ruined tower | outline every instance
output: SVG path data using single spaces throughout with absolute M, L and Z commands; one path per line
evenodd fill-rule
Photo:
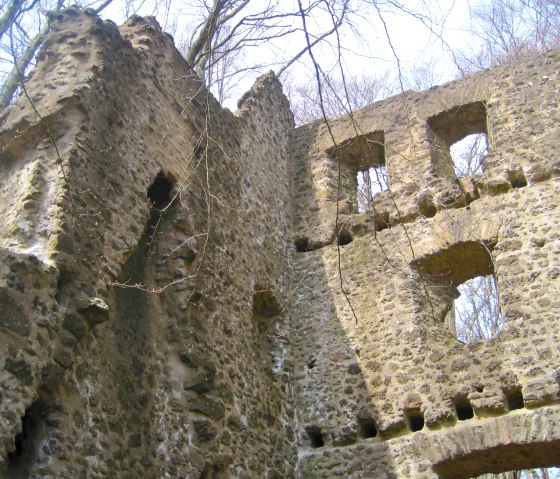
M 514 66 L 494 68 L 424 92 L 405 92 L 325 125 L 320 121 L 295 129 L 289 105 L 274 74 L 263 75 L 240 101 L 237 113 L 221 108 L 153 20 L 136 18 L 119 28 L 84 11 L 68 10 L 52 18 L 52 30 L 20 98 L 0 115 L 0 342 L 0 469 L 5 477 L 353 478 L 468 478 L 487 472 L 560 465 L 560 332 L 559 129 L 560 51 L 553 51 Z M 494 277 L 498 287 L 503 328 L 489 339 L 463 343 L 446 317 L 463 282 L 480 276 Z M 473 133 L 486 135 L 488 146 L 480 172 L 458 179 L 452 165 L 450 145 Z M 383 188 L 365 206 L 359 199 L 359 173 L 370 170 L 387 177 Z

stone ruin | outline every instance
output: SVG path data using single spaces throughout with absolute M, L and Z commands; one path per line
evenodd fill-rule
M 295 129 L 289 105 L 274 74 L 263 75 L 241 99 L 237 113 L 221 108 L 153 20 L 134 18 L 120 28 L 87 12 L 68 10 L 52 17 L 52 30 L 20 98 L 0 115 L 0 333 L 0 470 L 5 478 L 392 478 L 461 479 L 490 472 L 560 465 L 560 160 L 560 50 L 512 66 L 493 68 L 421 93 L 408 91 L 326 124 L 320 121 Z M 489 339 L 462 343 L 446 318 L 461 283 L 482 275 L 493 275 L 498 282 L 503 328 Z M 452 166 L 450 145 L 471 133 L 486 134 L 489 146 L 481 172 L 458 179 Z M 387 169 L 388 185 L 364 208 L 357 199 L 359 171 Z

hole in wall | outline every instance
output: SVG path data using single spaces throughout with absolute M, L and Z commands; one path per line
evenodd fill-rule
M 474 418 L 474 411 L 470 402 L 467 397 L 460 397 L 454 400 L 456 413 L 458 420 L 462 421 Z
M 365 170 L 359 170 L 357 173 L 357 203 L 359 212 L 364 212 L 373 208 L 373 199 L 376 194 L 389 190 L 389 178 L 387 169 L 384 163 L 377 166 L 372 166 Z
M 409 410 L 411 411 L 406 411 L 406 415 L 407 421 L 409 428 L 412 432 L 416 432 L 421 430 L 425 427 L 425 422 L 423 414 L 418 410 Z
M 337 244 L 340 246 L 344 246 L 350 244 L 353 240 L 353 238 L 349 231 L 345 229 L 341 229 L 337 237 Z
M 375 422 L 371 417 L 358 418 L 359 436 L 364 439 L 373 438 L 377 436 L 378 432 L 376 427 Z
M 294 241 L 294 245 L 296 250 L 296 252 L 306 252 L 310 251 L 309 246 L 309 239 L 307 238 L 299 238 Z
M 321 428 L 315 425 L 305 427 L 305 431 L 307 436 L 309 440 L 309 443 L 312 448 L 319 448 L 324 446 L 324 440 Z
M 147 191 L 147 196 L 154 208 L 161 210 L 167 207 L 172 202 L 172 195 L 173 185 L 169 179 L 160 171 Z
M 515 389 L 513 390 L 504 391 L 507 403 L 508 408 L 510 411 L 518 409 L 524 409 L 524 400 L 521 389 Z
M 455 299 L 446 320 L 450 326 L 450 330 L 455 333 L 456 338 L 463 343 L 467 343 L 478 340 L 489 340 L 503 328 L 503 318 L 500 308 L 499 293 L 496 278 L 494 274 L 483 276 L 478 276 L 468 280 L 458 286 L 459 297 Z
M 485 101 L 478 101 L 472 103 L 460 105 L 449 110 L 440 113 L 428 119 L 428 132 L 430 143 L 432 163 L 432 170 L 435 176 L 453 179 L 469 176 L 483 170 L 483 159 L 488 153 L 487 109 Z
M 379 130 L 352 138 L 338 144 L 336 148 L 331 148 L 326 152 L 339 163 L 341 174 L 341 188 L 345 197 L 354 204 L 354 208 L 359 212 L 364 212 L 373 207 L 373 198 L 379 193 L 388 189 L 389 185 L 389 177 L 385 157 L 384 131 Z
M 488 155 L 488 141 L 486 133 L 476 133 L 467 136 L 461 140 L 455 143 L 450 146 L 450 153 L 455 173 L 458 178 L 464 178 L 482 172 L 483 159 Z
M 43 433 L 44 425 L 43 419 L 46 412 L 46 406 L 43 401 L 39 400 L 31 405 L 26 411 L 21 421 L 22 425 L 22 431 L 15 436 L 15 450 L 9 453 L 7 458 L 6 477 L 28 477 L 27 471 L 29 466 L 33 461 L 33 456 L 38 443 Z
M 523 170 L 520 166 L 514 168 L 508 169 L 507 174 L 507 178 L 513 188 L 520 188 L 527 187 L 528 183 L 527 179 Z
M 317 358 L 314 356 L 310 356 L 312 357 L 309 357 L 306 364 L 308 369 L 314 369 L 317 364 Z

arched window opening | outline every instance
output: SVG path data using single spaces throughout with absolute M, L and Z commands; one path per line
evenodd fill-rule
M 483 159 L 488 153 L 488 141 L 486 133 L 475 133 L 467 136 L 461 140 L 455 143 L 450 146 L 450 153 L 455 173 L 458 178 L 464 178 L 483 171 L 482 166 Z

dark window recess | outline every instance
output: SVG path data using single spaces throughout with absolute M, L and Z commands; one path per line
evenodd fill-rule
M 369 417 L 367 418 L 361 418 L 358 420 L 359 428 L 359 433 L 360 437 L 365 439 L 372 438 L 376 437 L 378 432 L 373 418 Z
M 508 407 L 509 411 L 513 410 L 520 409 L 524 408 L 524 401 L 522 393 L 520 389 L 515 389 L 517 390 L 513 390 L 505 392 Z
M 42 423 L 45 412 L 45 404 L 41 401 L 37 401 L 28 408 L 22 418 L 22 431 L 15 436 L 15 450 L 8 454 L 7 461 L 6 477 L 27 477 L 27 467 L 32 461 L 32 457 L 38 439 L 37 437 L 41 431 Z
M 312 356 L 308 359 L 307 364 L 308 369 L 313 369 L 317 364 L 317 358 L 314 356 Z
M 341 230 L 338 235 L 337 241 L 339 246 L 344 246 L 350 244 L 353 240 L 353 238 L 351 234 L 346 230 Z
M 306 252 L 310 251 L 309 246 L 309 239 L 307 238 L 300 238 L 295 240 L 294 244 L 295 246 L 296 252 Z
M 319 448 L 324 446 L 324 441 L 323 436 L 321 430 L 318 426 L 315 425 L 311 426 L 307 426 L 305 430 L 310 442 L 310 446 L 313 448 Z
M 417 410 L 407 411 L 406 414 L 410 430 L 413 432 L 419 431 L 423 429 L 425 424 L 424 417 L 421 412 Z
M 521 167 L 517 167 L 507 171 L 507 178 L 513 188 L 522 188 L 527 186 L 528 184 L 524 171 Z
M 159 209 L 163 209 L 171 203 L 172 199 L 171 194 L 173 187 L 172 183 L 168 179 L 161 171 L 157 176 L 152 184 L 148 189 L 147 196 L 154 208 Z
M 471 404 L 468 399 L 463 397 L 456 400 L 455 402 L 455 406 L 457 417 L 460 421 L 471 419 L 474 417 L 474 412 Z

